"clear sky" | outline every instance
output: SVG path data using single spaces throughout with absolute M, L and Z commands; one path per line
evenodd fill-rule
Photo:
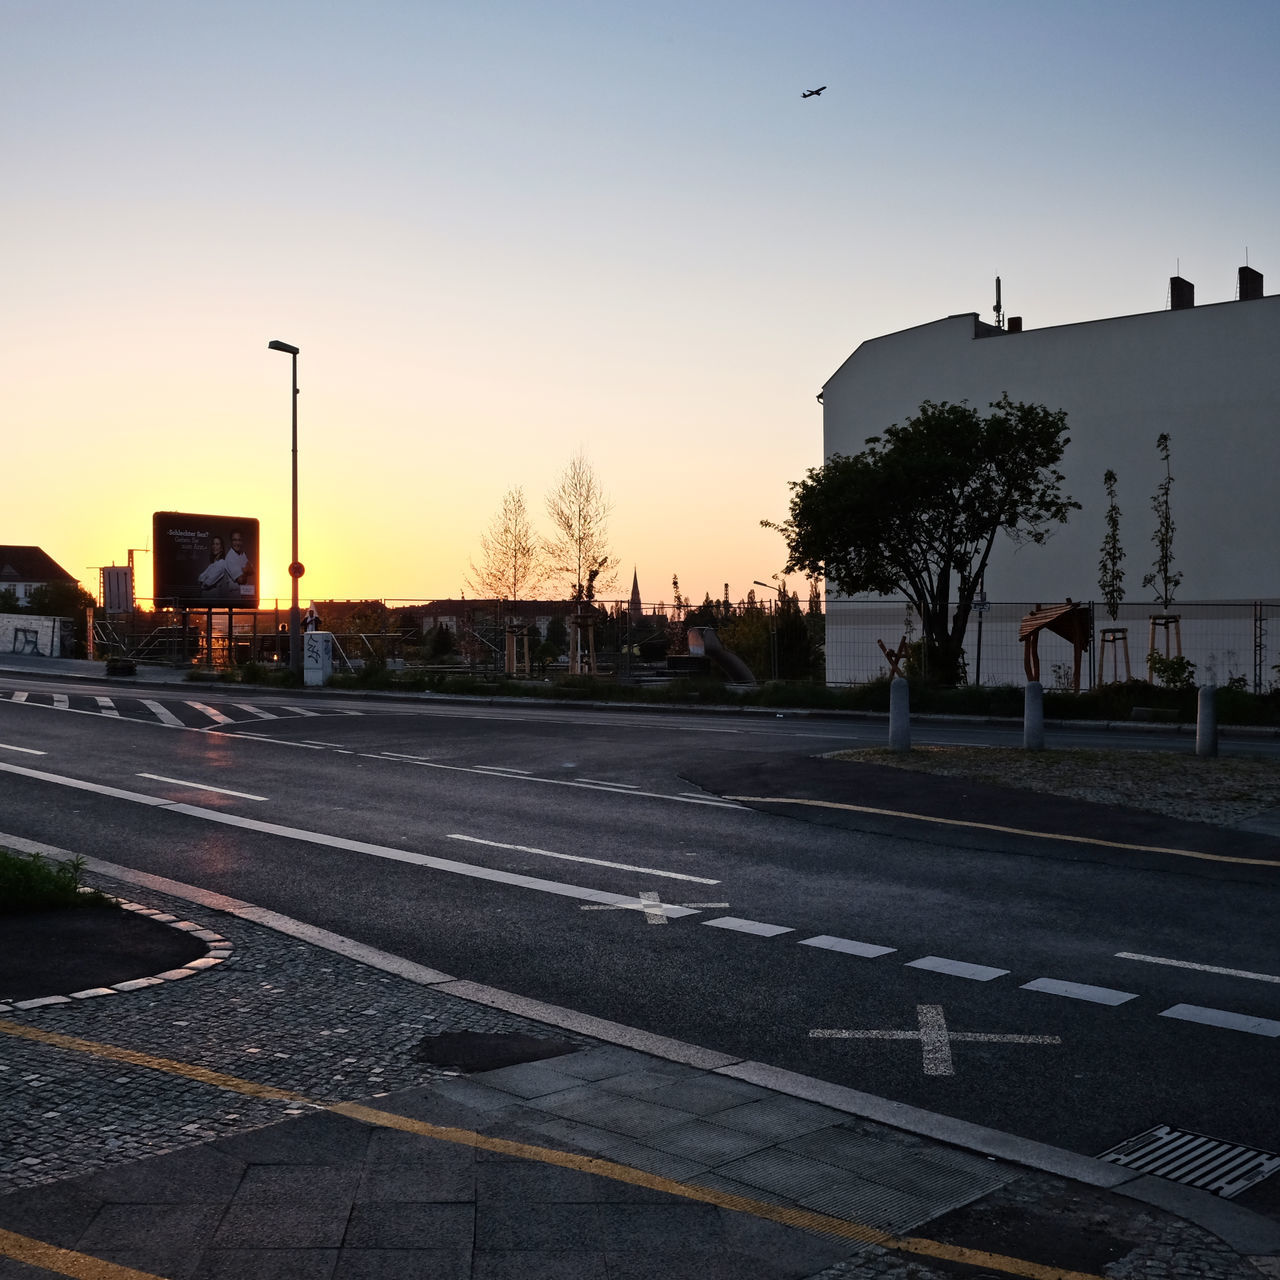
M 965 0 L 618 1 L 250 0 L 0 0 L 0 146 L 4 272 L 0 300 L 0 543 L 38 544 L 94 591 L 99 567 L 147 546 L 154 510 L 213 512 L 261 519 L 263 596 L 289 595 L 289 357 L 266 350 L 271 338 L 299 346 L 302 597 L 408 599 L 457 594 L 505 489 L 522 484 L 534 515 L 571 454 L 582 447 L 613 502 L 611 546 L 648 601 L 670 600 L 673 571 L 687 595 L 744 593 L 783 566 L 783 541 L 758 521 L 785 516 L 788 483 L 821 461 L 820 386 L 861 341 L 953 313 L 990 314 L 999 273 L 1006 311 L 1033 327 L 1160 309 L 1178 266 L 1205 303 L 1231 299 L 1243 257 L 1280 288 L 1280 6 L 1273 0 Z M 140 556 L 139 595 L 150 596 L 150 557 Z

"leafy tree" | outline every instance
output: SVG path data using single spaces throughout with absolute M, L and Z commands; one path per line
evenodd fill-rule
M 822 467 L 810 469 L 804 481 L 793 482 L 788 518 L 782 524 L 762 523 L 783 533 L 788 549 L 787 569 L 823 576 L 842 593 L 904 594 L 921 616 L 926 660 L 932 676 L 947 685 L 963 680 L 963 640 L 975 594 L 1000 530 L 1017 542 L 1043 543 L 1078 504 L 1060 491 L 1064 477 L 1056 468 L 1068 443 L 1065 411 L 1011 401 L 1006 393 L 985 418 L 966 404 L 923 402 L 917 415 L 867 440 L 867 447 L 855 456 L 833 455 Z
M 1109 615 L 1113 622 L 1117 619 L 1119 606 L 1124 600 L 1123 582 L 1125 574 L 1121 566 L 1125 556 L 1119 537 L 1120 512 L 1116 500 L 1117 476 L 1109 468 L 1104 474 L 1104 487 L 1109 502 L 1105 516 L 1106 532 L 1100 551 L 1099 570 L 1099 589 Z
M 6 587 L 0 590 L 0 614 L 9 614 L 21 612 L 22 607 L 18 600 L 16 590 L 12 587 Z
M 530 521 L 522 487 L 517 486 L 508 490 L 486 533 L 480 536 L 481 564 L 471 563 L 471 576 L 466 581 L 475 596 L 516 601 L 528 597 L 542 584 L 547 575 L 542 548 Z
M 608 543 L 608 518 L 612 509 L 585 454 L 580 451 L 570 459 L 556 485 L 546 496 L 546 508 L 554 532 L 546 542 L 545 550 L 550 574 L 567 581 L 569 596 L 574 599 L 588 599 L 588 585 L 603 590 L 615 584 L 618 559 L 610 554 Z
M 1143 587 L 1156 587 L 1156 601 L 1166 612 L 1173 603 L 1174 594 L 1182 580 L 1182 573 L 1173 571 L 1172 541 L 1175 527 L 1171 512 L 1170 498 L 1173 479 L 1170 470 L 1170 435 L 1162 432 L 1157 438 L 1157 447 L 1165 464 L 1166 474 L 1153 495 L 1152 506 L 1158 524 L 1151 538 L 1158 548 L 1152 571 L 1143 577 Z
M 83 618 L 86 609 L 95 605 L 95 599 L 76 582 L 52 582 L 33 586 L 27 593 L 25 612 L 41 616 Z

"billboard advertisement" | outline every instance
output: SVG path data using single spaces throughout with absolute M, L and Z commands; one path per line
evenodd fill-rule
M 255 519 L 229 516 L 157 511 L 153 517 L 154 598 L 157 606 L 257 608 L 258 600 L 259 522 Z

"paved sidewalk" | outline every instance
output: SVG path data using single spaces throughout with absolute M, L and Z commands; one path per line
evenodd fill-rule
M 132 874 L 128 884 L 97 874 L 100 886 L 209 932 L 220 962 L 177 980 L 0 1014 L 0 1089 L 6 1095 L 0 1205 L 0 1280 L 51 1274 L 108 1275 L 101 1261 L 172 1280 L 248 1280 L 252 1277 L 413 1277 L 754 1280 L 860 1277 L 907 1280 L 960 1276 L 1106 1276 L 1121 1280 L 1253 1280 L 1276 1273 L 1280 1227 L 1234 1206 L 1169 1185 L 1169 1201 L 1219 1233 L 1105 1185 L 1131 1176 L 1116 1167 L 1057 1153 L 1084 1181 L 870 1119 L 862 1094 L 550 1009 L 544 1021 L 494 1006 L 521 1001 L 374 953 L 340 955 L 319 932 L 276 918 L 277 929 L 245 917 L 269 914 L 198 891 L 179 898 Z M 485 1069 L 502 1052 L 517 1061 Z

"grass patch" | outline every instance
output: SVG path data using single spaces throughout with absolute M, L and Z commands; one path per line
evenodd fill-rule
M 65 908 L 118 907 L 113 899 L 95 889 L 82 887 L 84 860 L 80 856 L 65 862 L 53 862 L 38 854 L 26 855 L 0 847 L 0 914 L 12 914 Z

